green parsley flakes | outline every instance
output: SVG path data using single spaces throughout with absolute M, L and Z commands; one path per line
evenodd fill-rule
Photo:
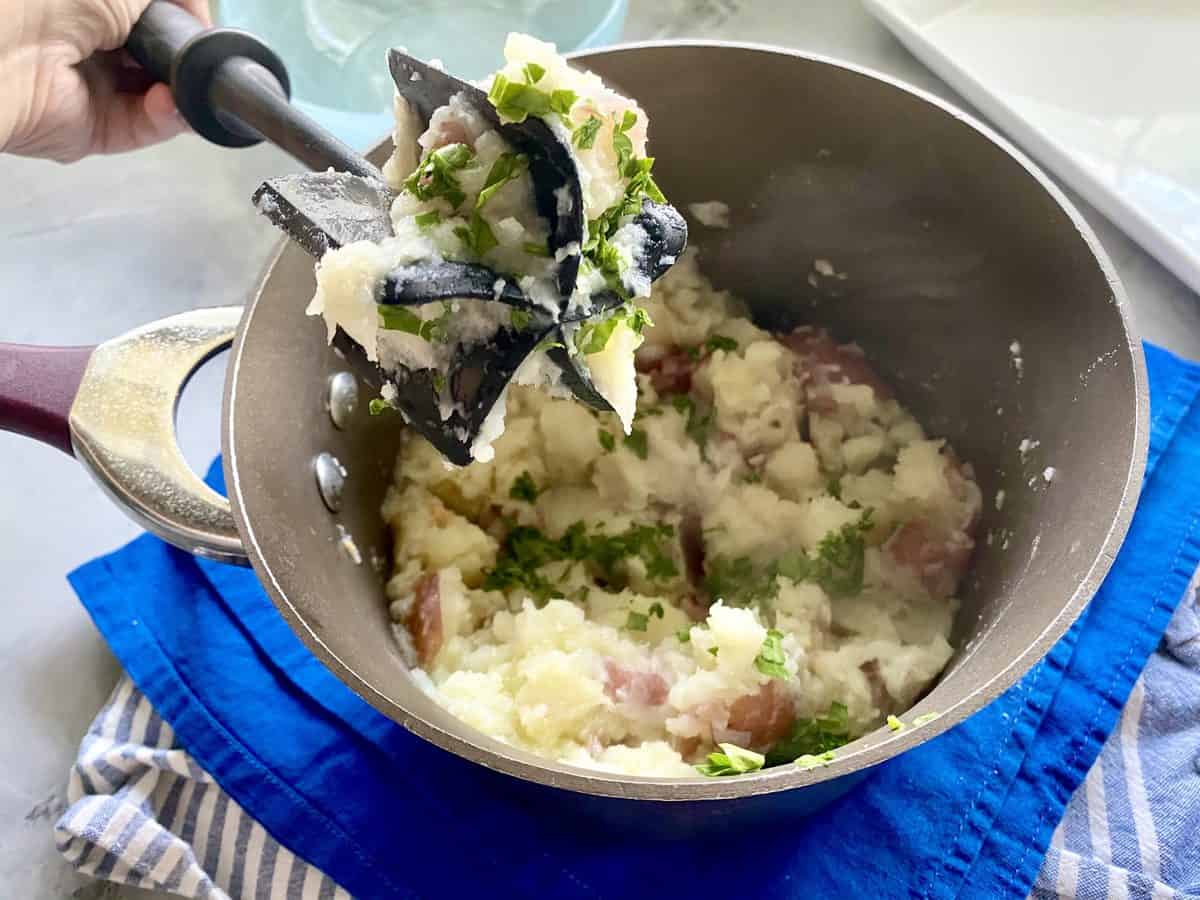
M 646 310 L 640 307 L 626 307 L 597 322 L 586 322 L 576 331 L 574 339 L 577 351 L 584 355 L 591 355 L 602 352 L 606 347 L 612 335 L 620 324 L 625 324 L 636 334 L 641 334 L 646 326 L 653 326 L 653 322 Z
M 716 557 L 706 563 L 705 587 L 710 597 L 723 599 L 729 605 L 744 606 L 767 603 L 778 595 L 777 577 L 781 576 L 798 583 L 807 581 L 817 584 L 832 597 L 854 596 L 862 591 L 865 568 L 865 535 L 873 526 L 872 509 L 864 510 L 858 522 L 850 523 L 822 538 L 813 555 L 800 551 L 785 554 L 766 566 L 757 566 L 747 557 L 730 558 Z
M 502 118 L 514 122 L 523 122 L 528 116 L 545 117 L 553 113 L 563 116 L 568 115 L 577 98 L 573 91 L 562 89 L 547 92 L 529 83 L 514 82 L 502 74 L 496 74 L 487 97 Z M 533 73 L 528 65 L 524 74 L 528 80 Z
M 887 715 L 886 724 L 889 729 L 894 732 L 897 732 L 907 727 L 903 721 L 894 715 Z
M 611 432 L 604 429 L 598 429 L 598 439 L 601 446 L 606 452 L 612 452 L 615 448 L 615 439 Z
M 455 210 L 465 201 L 466 195 L 453 173 L 466 167 L 475 157 L 474 151 L 465 144 L 458 143 L 445 146 L 428 154 L 418 167 L 402 184 L 402 189 L 424 202 L 440 198 L 445 199 Z
M 658 580 L 678 576 L 678 568 L 663 542 L 675 537 L 674 527 L 667 525 L 632 525 L 622 533 L 614 535 L 600 533 L 588 534 L 585 524 L 581 521 L 570 525 L 559 539 L 549 538 L 537 528 L 529 526 L 514 526 L 504 539 L 494 567 L 485 573 L 483 588 L 487 590 L 522 590 L 540 604 L 554 596 L 563 596 L 562 591 L 546 579 L 539 569 L 551 563 L 567 561 L 581 563 L 600 576 L 611 590 L 619 591 L 627 584 L 630 561 L 639 559 L 648 578 Z
M 628 435 L 623 439 L 623 444 L 640 459 L 645 460 L 648 458 L 648 438 L 646 432 L 642 429 L 633 426 Z
M 493 163 L 486 178 L 485 183 L 476 200 L 476 209 L 481 209 L 504 185 L 520 177 L 529 169 L 529 158 L 525 154 L 515 153 L 504 153 Z
M 476 257 L 481 257 L 490 250 L 498 246 L 498 242 L 490 226 L 477 210 L 474 210 L 467 226 L 460 226 L 454 229 L 454 233 Z
M 706 340 L 705 347 L 711 352 L 718 350 L 729 352 L 737 351 L 738 343 L 735 339 L 721 335 L 713 335 Z
M 523 471 L 514 481 L 510 489 L 509 496 L 514 499 L 530 503 L 535 502 L 539 492 L 539 490 L 528 471 Z
M 612 139 L 613 150 L 617 154 L 618 168 L 624 175 L 633 157 L 633 151 L 632 142 L 627 133 L 637 123 L 637 115 L 631 110 L 626 110 L 620 123 L 614 123 Z
M 691 626 L 686 626 L 679 629 L 676 633 L 677 640 L 681 643 L 689 643 L 691 640 Z
M 794 761 L 796 766 L 803 770 L 826 766 L 833 762 L 836 757 L 835 752 L 831 750 L 818 754 L 803 754 Z
M 719 743 L 720 751 L 709 754 L 706 762 L 695 767 L 700 774 L 711 777 L 717 777 L 744 774 L 762 769 L 765 760 L 763 755 L 728 743 Z
M 539 342 L 533 349 L 532 353 L 548 351 L 554 349 L 559 349 L 566 350 L 566 345 L 557 340 L 552 336 L 548 336 Z
M 528 327 L 532 319 L 532 314 L 527 310 L 516 308 L 510 309 L 510 321 L 514 330 L 521 331 Z
M 438 224 L 443 220 L 441 214 L 437 209 L 418 214 L 414 217 L 414 221 L 420 230 L 426 230 Z
M 797 761 L 804 757 L 818 756 L 834 750 L 850 741 L 848 711 L 846 704 L 833 702 L 825 714 L 814 718 L 799 719 L 794 723 L 790 734 L 770 749 L 766 755 L 769 766 Z
M 389 410 L 394 408 L 391 403 L 379 397 L 370 400 L 368 407 L 370 416 L 378 416 Z
M 545 258 L 549 258 L 551 255 L 547 245 L 534 242 L 524 242 L 522 248 L 528 255 Z
M 613 315 L 598 322 L 586 322 L 576 331 L 574 339 L 577 351 L 584 355 L 591 355 L 602 352 L 607 345 L 608 341 L 616 327 L 624 320 L 623 316 Z
M 601 119 L 591 114 L 586 121 L 573 130 L 572 141 L 575 146 L 581 149 L 591 149 L 594 145 L 598 132 L 602 125 Z
M 385 304 L 376 304 L 381 326 L 387 330 L 400 331 L 412 334 L 431 342 L 446 342 L 449 321 L 452 311 L 449 304 L 443 304 L 442 314 L 435 319 L 424 319 L 408 307 Z
M 631 610 L 628 615 L 625 625 L 626 630 L 644 632 L 647 630 L 649 619 L 648 615 L 635 611 Z
M 786 666 L 786 658 L 782 646 L 783 633 L 775 629 L 769 629 L 759 652 L 755 659 L 755 667 L 762 673 L 774 678 L 786 679 L 791 676 Z

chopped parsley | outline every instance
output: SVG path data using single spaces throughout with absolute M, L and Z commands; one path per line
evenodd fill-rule
M 425 230 L 438 224 L 443 220 L 441 214 L 437 209 L 418 214 L 414 217 L 414 221 L 420 230 Z
M 624 445 L 639 458 L 643 460 L 647 459 L 648 455 L 648 440 L 646 432 L 642 429 L 633 426 L 630 432 L 623 440 Z
M 632 142 L 627 133 L 637 121 L 637 114 L 627 109 L 620 122 L 613 123 L 613 146 L 621 175 L 628 180 L 622 198 L 587 223 L 587 238 L 582 248 L 583 262 L 601 274 L 610 290 L 625 298 L 630 297 L 620 276 L 624 265 L 620 255 L 610 241 L 625 221 L 641 212 L 645 200 L 663 203 L 666 199 L 650 174 L 654 162 L 653 158 L 634 159 Z
M 597 322 L 588 322 L 582 325 L 575 334 L 575 342 L 576 348 L 582 355 L 590 355 L 602 352 L 607 345 L 609 339 L 616 328 L 623 320 L 623 316 L 616 314 Z
M 476 208 L 467 225 L 455 228 L 454 232 L 475 256 L 481 257 L 490 250 L 498 246 L 498 242 L 490 226 Z
M 649 606 L 648 614 L 663 620 L 665 612 L 662 603 L 656 601 Z
M 598 132 L 602 125 L 601 120 L 594 115 L 590 115 L 587 121 L 575 128 L 572 135 L 572 141 L 577 148 L 584 149 L 589 149 L 593 147 Z
M 379 397 L 375 397 L 369 403 L 368 408 L 370 416 L 377 416 L 382 414 L 386 411 L 394 408 L 392 404 Z
M 522 589 L 540 603 L 563 593 L 538 570 L 551 563 L 567 561 L 584 563 L 613 589 L 619 589 L 627 583 L 629 562 L 634 559 L 640 560 L 649 579 L 660 580 L 677 577 L 679 570 L 664 542 L 674 538 L 674 528 L 668 525 L 633 525 L 618 535 L 588 534 L 584 522 L 576 522 L 569 527 L 560 538 L 552 539 L 533 526 L 514 526 L 504 539 L 495 566 L 485 573 L 483 589 L 504 591 Z
M 535 353 L 544 351 L 548 351 L 552 349 L 566 349 L 565 345 L 550 335 L 538 343 L 531 352 Z
M 832 477 L 827 482 L 826 488 L 829 494 L 839 501 L 842 499 L 842 486 L 840 477 Z
M 429 153 L 413 173 L 403 182 L 402 189 L 410 193 L 420 200 L 427 201 L 443 198 L 456 210 L 464 201 L 466 196 L 453 172 L 465 168 L 474 158 L 474 151 L 464 143 L 454 143 Z
M 814 555 L 799 551 L 786 554 L 766 566 L 757 566 L 747 557 L 714 557 L 707 566 L 705 586 L 710 597 L 723 599 L 729 605 L 746 606 L 771 601 L 778 593 L 777 575 L 798 583 L 807 581 L 818 584 L 827 594 L 835 597 L 856 595 L 862 591 L 865 568 L 865 533 L 873 527 L 872 510 L 868 507 L 857 521 L 825 535 L 819 543 Z
M 713 335 L 706 340 L 705 347 L 711 352 L 721 350 L 727 352 L 732 352 L 737 350 L 738 346 L 738 342 L 734 339 L 726 336 L 718 335 Z
M 524 252 L 532 256 L 543 257 L 549 258 L 550 254 L 548 247 L 544 244 L 533 242 L 525 242 L 522 246 Z
M 528 327 L 532 319 L 532 314 L 527 310 L 516 308 L 512 308 L 510 312 L 510 321 L 514 329 L 520 331 Z
M 607 452 L 612 452 L 615 448 L 615 439 L 611 432 L 604 429 L 598 429 L 598 439 L 601 446 Z
M 714 657 L 718 656 L 719 652 L 719 646 L 714 646 L 709 648 L 708 652 Z
M 763 755 L 728 743 L 719 743 L 720 751 L 709 754 L 706 762 L 695 767 L 700 774 L 711 777 L 744 774 L 762 769 L 765 760 Z
M 510 489 L 509 496 L 514 499 L 530 503 L 534 503 L 538 495 L 539 491 L 536 485 L 528 471 L 523 471 L 514 481 Z
M 592 355 L 603 351 L 618 326 L 624 323 L 636 334 L 641 334 L 647 325 L 652 327 L 653 323 L 645 309 L 635 306 L 622 308 L 603 320 L 584 323 L 575 334 L 575 343 L 577 351 L 584 355 Z
M 452 311 L 448 303 L 444 303 L 442 314 L 436 318 L 430 319 L 423 318 L 407 307 L 403 306 L 384 304 L 377 305 L 382 327 L 387 330 L 400 331 L 412 334 L 431 342 L 444 342 L 447 338 L 448 326 Z
M 618 169 L 624 174 L 633 158 L 633 149 L 631 140 L 627 133 L 637 123 L 637 115 L 629 108 L 624 112 L 621 123 L 614 123 L 612 139 L 613 150 L 617 154 L 618 162 Z
M 504 153 L 493 163 L 486 178 L 485 183 L 476 200 L 476 209 L 480 209 L 507 183 L 518 178 L 528 170 L 529 164 L 529 158 L 525 154 L 513 153 Z
M 727 605 L 746 606 L 766 602 L 774 598 L 778 590 L 774 574 L 768 569 L 756 567 L 748 557 L 731 558 L 718 556 L 710 559 L 706 564 L 705 589 L 710 598 L 723 600 Z
M 495 76 L 488 94 L 488 98 L 502 118 L 514 122 L 523 122 L 528 116 L 545 117 L 553 113 L 563 116 L 568 115 L 577 98 L 574 91 L 559 89 L 548 92 L 535 86 L 535 81 L 540 81 L 541 75 L 535 80 L 531 76 L 538 70 L 545 71 L 539 66 L 527 66 L 524 72 L 526 83 L 514 81 L 501 74 Z
M 691 640 L 691 626 L 686 626 L 679 629 L 676 633 L 676 637 L 680 643 L 689 643 Z
M 685 432 L 700 448 L 702 458 L 704 458 L 713 423 L 713 411 L 701 414 L 694 402 L 688 395 L 674 395 L 671 400 L 674 409 L 686 418 Z
M 799 768 L 806 770 L 823 766 L 827 766 L 835 760 L 836 756 L 835 752 L 831 750 L 818 754 L 803 754 L 794 761 Z
M 799 719 L 794 723 L 790 734 L 771 748 L 766 755 L 769 766 L 797 761 L 804 756 L 815 756 L 828 753 L 850 742 L 848 709 L 844 703 L 833 702 L 825 714 L 814 718 Z
M 630 610 L 625 625 L 626 630 L 643 632 L 647 631 L 649 617 L 645 614 Z
M 760 650 L 754 661 L 758 671 L 773 678 L 787 679 L 791 676 L 786 666 L 786 658 L 782 646 L 783 633 L 775 629 L 769 629 Z
M 888 715 L 886 721 L 887 727 L 892 731 L 896 732 L 905 728 L 906 724 L 900 719 L 894 715 Z

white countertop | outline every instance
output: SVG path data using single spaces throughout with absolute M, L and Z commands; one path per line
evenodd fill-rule
M 0 340 L 58 344 L 93 343 L 164 315 L 195 306 L 242 301 L 276 239 L 251 208 L 247 198 L 260 179 L 295 166 L 269 146 L 231 153 L 189 137 L 136 155 L 89 160 L 71 167 L 0 157 L 7 189 L 0 194 L 0 283 L 6 293 Z M 0 433 L 0 580 L 6 623 L 0 634 L 0 855 L 0 894 L 32 900 L 128 898 L 154 895 L 89 882 L 75 875 L 54 851 L 52 823 L 62 809 L 67 773 L 83 732 L 115 682 L 118 668 L 65 581 L 65 572 L 135 536 L 137 530 L 112 507 L 78 466 L 58 452 Z M 837 0 L 633 0 L 626 38 L 691 36 L 782 43 L 868 65 L 960 102 L 855 3 Z M 1200 299 L 1091 209 L 1082 206 L 1125 281 L 1143 336 L 1191 358 L 1200 358 Z M 188 458 L 200 466 L 216 453 L 221 371 L 211 364 L 199 376 L 183 402 L 180 429 Z

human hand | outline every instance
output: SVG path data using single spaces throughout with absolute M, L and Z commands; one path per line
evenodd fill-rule
M 165 84 L 156 84 L 120 49 L 150 0 L 0 0 L 0 151 L 72 162 L 90 154 L 124 152 L 161 141 L 187 129 Z M 174 0 L 206 23 L 210 22 L 207 0 Z

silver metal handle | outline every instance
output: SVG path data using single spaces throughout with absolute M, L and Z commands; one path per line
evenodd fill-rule
M 228 500 L 209 488 L 186 462 L 178 444 L 175 422 L 177 402 L 190 377 L 206 360 L 232 343 L 241 315 L 241 306 L 193 310 L 138 328 L 99 346 L 92 354 L 70 412 L 70 432 L 76 458 L 87 468 L 110 497 L 144 528 L 164 540 L 197 556 L 246 565 L 247 559 Z

